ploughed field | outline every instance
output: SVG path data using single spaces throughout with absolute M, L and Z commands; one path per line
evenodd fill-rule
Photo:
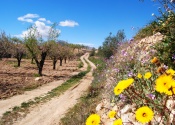
M 2 58 L 4 59 L 0 60 L 0 99 L 4 99 L 12 96 L 17 94 L 21 94 L 25 91 L 30 90 L 47 83 L 54 81 L 61 80 L 71 77 L 73 72 L 78 71 L 78 67 L 79 61 L 76 60 L 72 61 L 68 61 L 61 66 L 59 66 L 59 60 L 58 60 L 56 68 L 56 70 L 53 70 L 52 60 L 47 60 L 45 61 L 42 73 L 43 75 L 42 77 L 38 77 L 38 69 L 36 65 L 37 64 L 31 64 L 31 59 L 22 59 L 20 67 L 16 67 L 17 65 L 17 60 L 13 58 Z

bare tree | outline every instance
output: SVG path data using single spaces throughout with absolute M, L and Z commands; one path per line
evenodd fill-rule
M 23 57 L 25 53 L 26 55 L 26 49 L 22 41 L 22 40 L 19 39 L 15 37 L 14 37 L 11 39 L 12 45 L 11 53 L 13 56 L 14 57 L 17 59 L 18 63 L 18 65 L 16 66 L 20 67 L 22 57 Z
M 59 47 L 58 51 L 59 51 L 58 57 L 60 61 L 60 66 L 62 66 L 62 62 L 66 55 L 65 51 L 65 47 L 62 45 L 58 43 L 58 49 Z
M 2 59 L 4 57 L 10 57 L 11 56 L 9 51 L 11 50 L 10 36 L 9 38 L 3 30 L 0 34 L 0 59 Z
M 65 46 L 65 53 L 64 62 L 67 63 L 67 60 L 74 56 L 74 52 L 70 45 L 68 44 L 69 45 Z
M 53 63 L 53 70 L 57 69 L 56 68 L 56 64 L 59 56 L 59 49 L 58 44 L 54 41 L 50 41 L 49 43 L 51 47 L 50 51 L 49 52 L 49 57 L 52 59 Z
M 53 69 L 55 70 L 56 69 L 56 65 L 59 55 L 59 49 L 58 51 L 59 48 L 57 43 L 56 42 L 59 35 L 59 32 L 56 28 L 57 24 L 55 22 L 50 29 L 49 33 L 48 40 L 49 43 L 51 48 L 49 52 L 49 55 L 53 61 Z

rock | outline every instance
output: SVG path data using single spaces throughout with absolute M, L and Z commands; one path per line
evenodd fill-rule
M 166 105 L 169 110 L 173 110 L 175 106 L 175 100 L 170 99 L 168 100 L 167 101 Z
M 126 114 L 127 112 L 131 112 L 133 107 L 134 106 L 127 104 L 129 105 L 125 105 L 123 109 L 121 109 L 121 114 Z
M 101 103 L 97 105 L 96 110 L 96 111 L 100 111 L 103 105 L 103 103 Z
M 42 79 L 41 77 L 37 77 L 36 76 L 35 81 L 38 81 Z
M 171 99 L 170 99 L 168 100 L 167 101 L 166 106 L 171 112 L 170 117 L 170 121 L 172 124 L 175 113 L 175 100 Z

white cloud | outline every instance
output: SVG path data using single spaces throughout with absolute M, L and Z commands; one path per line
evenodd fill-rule
M 43 22 L 37 20 L 34 24 L 36 26 L 37 30 L 42 37 L 43 38 L 45 39 L 48 38 L 49 31 L 51 27 L 47 25 Z M 24 38 L 26 35 L 27 37 L 27 35 L 29 32 L 29 30 L 26 30 L 21 33 L 23 34 L 16 35 L 14 36 L 19 37 L 20 37 Z M 58 29 L 57 28 L 58 33 L 60 33 L 62 32 Z
M 49 24 L 51 24 L 53 23 L 49 20 L 45 21 Z
M 31 13 L 25 15 L 22 17 L 27 18 L 38 18 L 40 16 L 37 14 L 29 14 Z
M 58 24 L 61 26 L 63 26 L 72 27 L 80 25 L 76 22 L 71 20 L 64 20 L 66 21 L 62 21 Z
M 44 18 L 40 18 L 37 20 L 42 21 L 43 21 L 43 22 L 47 20 Z
M 39 21 L 36 21 L 35 24 L 37 28 L 38 32 L 39 30 L 40 35 L 42 35 L 42 37 L 46 37 L 44 38 L 48 37 L 48 33 L 50 29 L 50 26 L 48 26 L 44 23 Z
M 23 16 L 16 18 L 20 21 L 32 23 L 36 26 L 37 30 L 38 31 L 40 35 L 42 35 L 43 38 L 47 38 L 49 33 L 49 31 L 51 27 L 48 25 L 53 23 L 51 21 L 46 19 L 47 18 L 41 18 L 38 14 L 34 14 L 28 13 L 30 14 L 27 14 Z M 18 35 L 15 35 L 13 36 L 20 37 L 24 38 L 29 32 L 29 30 L 24 30 L 26 31 L 22 31 L 22 33 Z M 60 33 L 61 31 L 57 29 L 57 32 Z
M 23 16 L 16 18 L 20 21 L 29 22 L 29 23 L 33 23 L 33 19 L 32 21 L 33 18 L 38 18 L 40 16 L 37 14 L 29 14 L 31 13 L 27 14 Z
M 18 17 L 18 20 L 21 21 L 32 23 L 33 23 L 33 20 L 31 19 L 26 19 L 22 17 Z
M 47 24 L 51 24 L 53 23 L 49 20 L 46 20 L 46 18 L 39 18 L 38 21 L 46 22 Z

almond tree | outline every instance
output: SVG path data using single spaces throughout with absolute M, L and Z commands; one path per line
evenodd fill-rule
M 58 44 L 58 49 L 59 47 L 58 52 L 59 50 L 58 58 L 60 61 L 60 66 L 62 66 L 62 62 L 66 55 L 65 50 L 65 46 L 64 46 L 59 43 Z
M 4 31 L 0 33 L 0 59 L 2 59 L 4 57 L 11 57 L 9 50 L 10 51 L 11 50 L 11 46 L 10 37 L 8 37 Z
M 13 56 L 14 57 L 17 59 L 18 63 L 18 65 L 16 66 L 20 67 L 22 57 L 23 57 L 25 53 L 26 55 L 26 49 L 22 41 L 22 40 L 19 39 L 15 37 L 14 37 L 11 39 L 12 45 L 11 53 Z
M 28 31 L 28 33 L 26 37 L 25 38 L 25 44 L 29 52 L 31 53 L 32 57 L 35 61 L 38 68 L 38 73 L 41 77 L 42 75 L 42 71 L 46 57 L 50 49 L 50 47 L 48 43 L 49 42 L 42 42 L 42 38 L 39 34 L 37 30 L 36 26 L 31 27 Z
M 50 41 L 49 43 L 51 47 L 50 51 L 49 52 L 49 57 L 52 59 L 53 63 L 53 70 L 57 69 L 56 68 L 56 64 L 59 57 L 59 49 L 58 44 L 54 41 Z
M 68 58 L 70 60 L 75 54 L 74 53 L 74 49 L 73 51 L 74 47 L 73 49 L 71 44 L 68 44 L 65 49 L 65 54 L 66 52 L 65 56 L 66 55 L 64 59 L 64 60 L 66 64 L 67 60 Z
M 57 69 L 56 68 L 56 64 L 59 56 L 59 48 L 57 43 L 56 42 L 59 35 L 59 31 L 56 29 L 57 24 L 55 22 L 50 29 L 48 39 L 49 44 L 51 48 L 49 52 L 49 55 L 50 57 L 53 61 L 53 70 Z

